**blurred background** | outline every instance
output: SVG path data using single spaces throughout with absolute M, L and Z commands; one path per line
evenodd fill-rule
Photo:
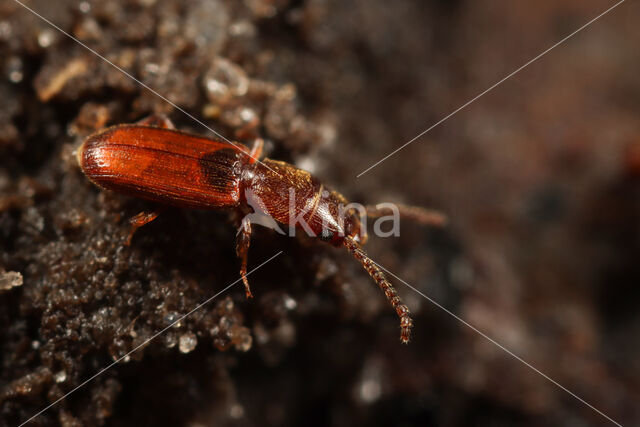
M 503 0 L 449 1 L 230 0 L 24 1 L 29 7 L 172 102 L 159 98 L 13 0 L 0 0 L 0 425 L 20 424 L 238 278 L 233 224 L 227 213 L 172 210 L 138 232 L 131 247 L 124 247 L 129 218 L 150 204 L 96 189 L 78 170 L 72 152 L 87 135 L 108 125 L 133 122 L 153 112 L 169 114 L 179 128 L 207 135 L 207 130 L 174 107 L 182 108 L 227 138 L 245 142 L 264 136 L 268 156 L 306 168 L 357 203 L 399 202 L 439 209 L 451 218 L 446 229 L 429 229 L 403 221 L 400 238 L 372 238 L 367 247 L 372 258 L 439 304 L 440 308 L 397 280 L 396 287 L 415 315 L 415 335 L 408 347 L 399 343 L 396 315 L 361 267 L 347 253 L 304 238 L 290 239 L 256 226 L 250 251 L 250 270 L 281 250 L 282 254 L 250 276 L 255 299 L 246 302 L 242 287 L 237 285 L 30 422 L 38 426 L 149 425 L 195 426 L 366 425 L 491 425 L 612 425 L 609 420 L 538 374 L 442 309 L 451 311 L 623 426 L 640 423 L 640 290 L 640 154 L 639 5 L 629 0 L 358 179 L 358 174 L 616 3 L 602 0 L 517 2 Z

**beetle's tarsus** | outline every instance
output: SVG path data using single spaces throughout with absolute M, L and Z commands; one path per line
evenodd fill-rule
M 131 227 L 129 234 L 125 242 L 125 246 L 130 246 L 132 241 L 133 236 L 138 229 L 143 226 L 151 222 L 157 218 L 164 210 L 164 208 L 160 208 L 153 211 L 144 211 L 139 213 L 133 217 L 129 220 Z
M 241 274 L 242 274 L 242 278 L 245 289 L 246 298 L 248 299 L 253 298 L 252 291 L 251 293 L 250 287 L 248 281 L 246 277 L 246 271 L 242 271 Z

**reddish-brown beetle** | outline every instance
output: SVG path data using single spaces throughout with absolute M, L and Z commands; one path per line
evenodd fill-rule
M 200 209 L 229 209 L 244 214 L 257 210 L 249 198 L 259 201 L 259 208 L 276 222 L 286 226 L 304 227 L 306 232 L 338 247 L 344 247 L 351 252 L 382 290 L 400 318 L 401 342 L 408 343 L 413 323 L 409 311 L 380 269 L 359 247 L 366 242 L 366 232 L 360 226 L 361 218 L 355 210 L 340 211 L 348 203 L 341 194 L 325 186 L 309 173 L 285 162 L 268 159 L 258 160 L 263 146 L 259 139 L 252 150 L 240 145 L 177 131 L 167 117 L 153 116 L 135 124 L 115 126 L 89 136 L 77 151 L 78 162 L 85 175 L 99 187 L 156 202 L 162 205 Z M 248 251 L 251 232 L 250 215 L 245 215 L 238 234 L 236 250 L 241 262 L 240 271 L 248 298 L 252 296 L 246 276 Z M 441 225 L 445 220 L 441 214 L 416 207 L 398 206 L 401 213 L 420 222 Z M 136 229 L 154 220 L 159 214 L 158 210 L 139 214 L 131 220 L 132 228 L 129 241 Z M 367 216 L 380 216 L 382 211 L 374 207 L 367 207 Z M 297 197 L 292 204 L 290 194 L 294 192 Z M 293 223 L 292 218 L 299 218 L 303 221 Z

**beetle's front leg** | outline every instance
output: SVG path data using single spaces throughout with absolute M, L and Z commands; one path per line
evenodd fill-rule
M 236 239 L 236 255 L 240 258 L 241 264 L 240 272 L 244 285 L 247 298 L 252 298 L 252 294 L 250 288 L 246 275 L 247 275 L 247 260 L 251 234 L 251 223 L 248 217 L 243 217 Z

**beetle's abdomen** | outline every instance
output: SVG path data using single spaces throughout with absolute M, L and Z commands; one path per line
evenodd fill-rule
M 242 150 L 228 143 L 191 135 L 178 131 L 133 125 L 124 125 L 111 128 L 88 137 L 78 151 L 78 161 L 83 172 L 99 187 L 172 206 L 206 209 L 211 209 L 238 206 L 240 199 L 239 180 L 246 156 Z

